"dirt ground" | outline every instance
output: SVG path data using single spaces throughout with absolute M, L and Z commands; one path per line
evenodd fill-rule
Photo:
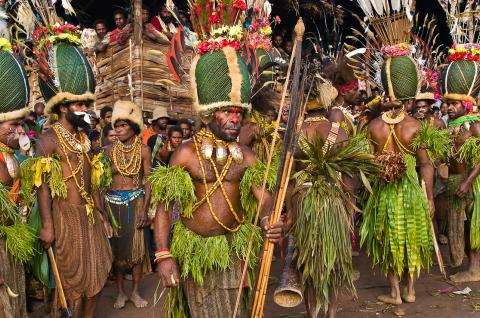
M 401 307 L 406 313 L 404 317 L 454 318 L 473 317 L 480 317 L 480 283 L 469 283 L 456 286 L 444 280 L 437 267 L 433 267 L 429 273 L 423 273 L 417 283 L 417 303 L 401 305 Z M 350 297 L 342 297 L 340 308 L 338 318 L 351 318 L 394 317 L 395 306 L 388 306 L 376 301 L 376 295 L 388 292 L 388 280 L 376 269 L 372 270 L 370 261 L 363 251 L 360 256 L 354 258 L 354 267 L 362 273 L 356 284 L 358 295 L 357 301 Z M 114 310 L 113 305 L 115 297 L 115 285 L 111 280 L 104 290 L 96 313 L 97 317 L 139 318 L 162 317 L 162 300 L 154 308 L 152 305 L 154 292 L 158 284 L 158 278 L 154 273 L 145 277 L 141 290 L 143 294 L 150 303 L 148 308 L 142 309 L 136 309 L 130 302 L 123 310 Z M 281 269 L 281 263 L 278 259 L 274 264 L 266 304 L 265 317 L 282 318 L 306 317 L 304 305 L 289 309 L 277 306 L 273 301 L 272 293 L 277 284 Z M 453 291 L 462 290 L 468 286 L 472 291 L 469 296 L 456 295 L 452 294 Z M 448 273 L 455 273 L 455 269 L 447 268 Z M 158 293 L 162 290 L 160 286 Z

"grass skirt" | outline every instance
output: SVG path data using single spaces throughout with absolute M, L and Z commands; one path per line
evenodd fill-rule
M 412 275 L 419 273 L 422 268 L 429 268 L 431 265 L 432 237 L 428 202 L 419 183 L 415 168 L 416 162 L 413 156 L 405 154 L 406 172 L 402 177 L 390 183 L 385 183 L 377 180 L 373 187 L 373 191 L 368 200 L 364 210 L 364 222 L 361 229 L 361 245 L 366 244 L 368 254 L 372 256 L 374 266 L 379 264 L 385 275 L 392 271 L 401 277 L 405 269 Z
M 297 187 L 296 192 L 300 194 L 298 209 L 298 217 L 294 227 L 294 235 L 296 240 L 297 266 L 300 270 L 302 285 L 314 288 L 316 295 L 316 302 L 324 307 L 325 313 L 328 309 L 329 296 L 330 292 L 337 294 L 342 289 L 352 294 L 356 294 L 352 276 L 352 262 L 350 232 L 350 222 L 347 209 L 348 199 L 343 190 L 323 182 L 321 187 L 317 182 L 317 186 L 306 185 Z
M 211 281 L 212 279 L 212 274 L 227 277 L 225 281 L 231 281 L 232 277 L 228 274 L 234 274 L 233 267 L 237 266 L 239 261 L 245 260 L 250 236 L 253 230 L 257 231 L 250 257 L 249 268 L 249 274 L 254 275 L 256 255 L 258 254 L 262 239 L 259 231 L 251 224 L 244 224 L 237 233 L 208 237 L 204 237 L 193 232 L 187 229 L 182 222 L 177 222 L 174 228 L 171 249 L 171 253 L 176 260 L 179 267 L 180 274 L 186 285 L 191 289 L 199 290 L 204 286 L 208 287 L 215 283 Z M 170 289 L 167 300 L 164 307 L 165 317 L 191 317 L 188 303 L 192 301 L 191 298 L 187 300 L 181 285 L 176 288 Z M 239 287 L 240 279 L 235 280 L 235 289 Z M 224 275 L 214 272 L 230 272 Z M 224 307 L 228 304 L 223 303 Z M 220 285 L 216 288 L 222 288 Z M 235 303 L 231 304 L 232 308 Z

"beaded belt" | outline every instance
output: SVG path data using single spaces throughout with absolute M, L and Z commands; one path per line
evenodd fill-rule
M 135 190 L 112 190 L 107 193 L 105 197 L 107 202 L 117 205 L 126 205 L 128 208 L 128 224 L 130 224 L 130 216 L 131 202 L 140 197 L 144 195 L 144 189 L 137 189 Z

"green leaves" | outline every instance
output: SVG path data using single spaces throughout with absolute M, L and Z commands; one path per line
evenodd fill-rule
M 165 209 L 168 209 L 170 203 L 179 202 L 182 216 L 189 218 L 192 218 L 192 209 L 193 205 L 197 200 L 192 180 L 188 172 L 182 168 L 177 166 L 168 167 L 158 166 L 152 173 L 149 178 L 152 186 L 152 201 L 156 203 L 161 203 L 165 204 Z
M 419 184 L 415 168 L 415 158 L 410 155 L 405 155 L 405 160 L 407 167 L 407 173 L 403 178 L 391 183 L 383 183 L 376 181 L 373 188 L 373 193 L 368 199 L 364 212 L 364 222 L 361 229 L 361 245 L 366 244 L 368 254 L 372 256 L 373 265 L 380 265 L 385 275 L 391 270 L 401 276 L 406 268 L 410 275 L 417 273 L 423 268 L 431 265 L 432 235 L 431 231 L 428 202 Z
M 446 129 L 439 129 L 431 126 L 427 120 L 421 123 L 421 128 L 418 135 L 412 140 L 411 146 L 414 151 L 416 151 L 421 147 L 425 147 L 429 156 L 430 160 L 433 162 L 437 160 L 445 160 L 448 158 L 451 147 L 451 139 L 449 135 L 449 131 Z

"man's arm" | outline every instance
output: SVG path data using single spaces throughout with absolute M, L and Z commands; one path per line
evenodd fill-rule
M 459 187 L 456 192 L 457 196 L 462 197 L 469 191 L 471 187 L 473 182 L 480 173 L 480 162 L 478 163 L 476 163 L 476 164 L 467 178 Z M 476 122 L 477 123 L 472 124 L 470 128 L 471 137 L 469 138 L 479 138 L 480 136 L 480 123 Z
M 277 243 L 282 237 L 285 216 L 283 214 L 278 222 L 270 226 L 269 223 L 269 216 L 271 215 L 273 207 L 273 199 L 271 194 L 267 190 L 263 191 L 261 187 L 254 184 L 252 184 L 251 189 L 252 193 L 259 204 L 260 208 L 261 225 L 262 229 L 265 233 L 268 240 L 273 243 Z M 258 159 L 256 158 L 255 153 L 246 147 L 242 147 L 243 152 L 244 156 L 244 161 L 247 167 L 255 165 Z M 263 200 L 262 197 L 262 191 L 263 193 Z
M 51 245 L 54 240 L 54 232 L 52 214 L 52 202 L 50 190 L 47 183 L 42 183 L 42 185 L 38 188 L 37 192 L 39 204 L 40 216 L 41 214 L 42 227 L 39 234 L 39 238 L 43 243 L 44 248 L 48 249 Z M 55 147 L 55 143 L 51 134 L 47 134 L 42 136 L 42 138 L 37 141 L 37 155 L 46 157 L 50 156 L 54 153 Z
M 432 218 L 435 211 L 433 191 L 434 169 L 433 165 L 429 157 L 425 148 L 421 146 L 417 151 L 416 155 L 418 162 L 419 170 L 422 181 L 425 183 L 425 187 L 426 193 L 430 208 L 430 214 Z
M 148 212 L 150 207 L 151 195 L 151 184 L 148 178 L 151 173 L 151 160 L 152 162 L 151 153 L 149 147 L 142 145 L 142 156 L 143 166 L 144 186 L 145 196 L 144 194 L 143 219 L 137 225 L 138 229 L 144 227 L 148 225 Z
M 170 246 L 169 242 L 173 203 L 172 203 L 167 211 L 164 203 L 159 203 L 154 221 L 154 235 L 157 251 L 168 251 Z M 167 258 L 159 261 L 157 267 L 157 272 L 161 278 L 164 287 L 176 287 L 179 282 L 179 276 L 177 266 L 175 260 L 171 258 Z M 171 166 L 177 165 L 184 167 L 188 165 L 187 160 L 191 160 L 195 157 L 188 154 L 188 149 L 185 150 L 185 143 L 177 149 L 172 156 L 170 163 Z

